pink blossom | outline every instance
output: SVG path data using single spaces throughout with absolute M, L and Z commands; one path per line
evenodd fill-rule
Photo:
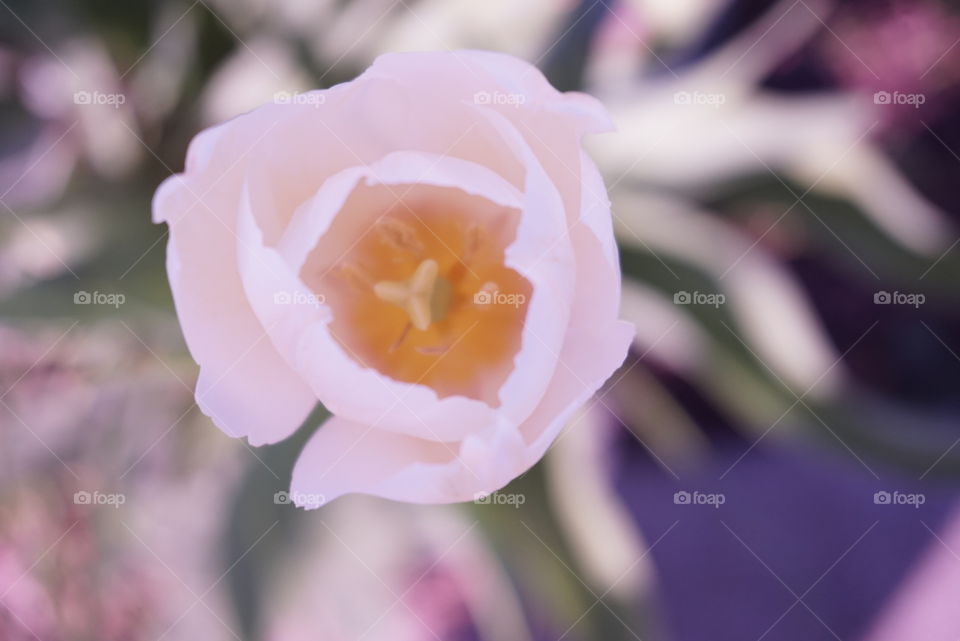
M 557 92 L 533 66 L 505 55 L 475 51 L 385 54 L 355 81 L 304 94 L 278 94 L 274 102 L 198 135 L 190 146 L 185 173 L 167 179 L 154 198 L 154 217 L 169 224 L 168 273 L 183 331 L 200 371 L 196 393 L 198 405 L 227 433 L 259 446 L 289 437 L 319 400 L 334 414 L 308 442 L 294 470 L 292 491 L 295 502 L 311 508 L 351 491 L 425 504 L 464 501 L 500 488 L 537 462 L 571 416 L 622 363 L 634 329 L 618 318 L 620 275 L 605 187 L 597 169 L 580 147 L 581 136 L 612 129 L 606 110 L 589 95 Z

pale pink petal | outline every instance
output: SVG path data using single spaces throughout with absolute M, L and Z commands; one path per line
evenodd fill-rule
M 491 168 L 516 187 L 523 184 L 523 167 L 484 120 L 478 119 L 472 106 L 449 100 L 444 103 L 433 102 L 413 87 L 393 79 L 373 76 L 366 73 L 354 81 L 319 93 L 324 97 L 321 104 L 294 111 L 271 127 L 262 143 L 262 149 L 251 163 L 251 174 L 261 176 L 271 187 L 271 209 L 288 221 L 299 206 L 311 199 L 327 178 L 352 167 L 368 166 L 397 151 L 414 151 L 463 159 Z M 274 244 L 280 234 L 264 228 L 267 244 Z
M 615 241 L 611 216 L 611 206 L 603 179 L 595 163 L 585 152 L 580 151 L 580 168 L 582 179 L 581 206 L 578 221 L 572 222 L 572 225 L 581 224 L 586 226 L 594 235 L 601 246 L 605 257 L 612 270 L 617 274 L 616 280 L 608 282 L 619 290 L 619 279 L 620 269 L 618 248 Z
M 469 501 L 498 489 L 515 477 L 522 457 L 522 443 L 513 426 L 502 426 L 471 437 L 462 443 L 440 443 L 384 431 L 340 417 L 332 417 L 311 437 L 295 465 L 291 486 L 292 499 L 301 507 L 314 508 L 347 493 L 362 493 L 415 503 L 445 503 Z
M 624 361 L 635 332 L 633 324 L 619 320 L 620 272 L 614 272 L 604 258 L 604 249 L 590 230 L 580 225 L 571 232 L 578 255 L 577 290 L 566 341 L 560 354 L 560 363 L 539 406 L 521 429 L 525 441 L 528 445 L 526 464 L 531 465 L 540 459 L 576 410 L 592 396 Z
M 515 409 L 505 415 L 518 424 L 527 418 L 539 402 L 554 371 L 567 328 L 574 291 L 576 264 L 565 213 L 556 185 L 552 183 L 522 135 L 500 114 L 488 110 L 482 114 L 493 122 L 498 132 L 510 145 L 514 153 L 521 158 L 527 171 L 523 212 L 516 239 L 506 251 L 505 263 L 525 276 L 535 287 L 528 305 L 520 351 L 515 358 L 516 368 L 501 388 L 500 398 L 505 408 Z
M 170 224 L 167 259 L 170 284 L 188 348 L 201 368 L 196 391 L 198 405 L 230 436 L 245 436 L 255 445 L 280 440 L 294 431 L 317 402 L 314 395 L 277 353 L 246 300 L 236 267 L 235 221 L 243 163 L 239 157 L 250 138 L 232 129 L 234 121 L 200 134 L 191 145 L 186 174 L 168 179 L 155 194 L 153 209 L 155 219 Z
M 561 93 L 553 87 L 536 67 L 515 57 L 495 52 L 472 50 L 462 50 L 451 52 L 413 52 L 385 54 L 377 58 L 364 76 L 389 78 L 413 87 L 435 100 L 450 100 L 450 96 L 475 104 L 483 104 L 487 98 L 481 93 L 498 91 L 507 95 L 522 96 L 523 103 L 517 105 L 509 102 L 497 105 L 493 95 L 487 105 L 505 114 L 528 111 L 534 119 L 553 114 L 563 117 L 568 125 L 563 137 L 577 139 L 581 134 L 611 131 L 615 125 L 605 109 L 593 96 L 576 92 Z

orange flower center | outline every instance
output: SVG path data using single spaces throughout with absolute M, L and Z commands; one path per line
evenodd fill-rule
M 515 236 L 519 212 L 456 189 L 424 185 L 404 186 L 358 186 L 306 261 L 301 275 L 306 283 L 332 306 L 331 333 L 356 361 L 398 381 L 431 386 L 441 398 L 459 394 L 498 406 L 497 392 L 513 368 L 513 359 L 520 347 L 523 324 L 532 289 L 526 278 L 504 264 L 504 252 Z

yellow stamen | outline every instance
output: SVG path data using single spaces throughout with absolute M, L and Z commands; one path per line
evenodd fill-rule
M 410 252 L 414 254 L 419 254 L 423 252 L 423 245 L 417 236 L 416 230 L 410 225 L 395 219 L 386 219 L 376 224 L 376 229 L 382 241 L 397 250 Z
M 343 262 L 338 267 L 340 272 L 351 285 L 359 289 L 367 289 L 373 286 L 373 280 L 365 269 L 353 263 L 347 262 Z
M 439 276 L 439 266 L 435 260 L 427 259 L 420 263 L 411 277 L 401 281 L 379 281 L 374 286 L 374 293 L 379 299 L 396 305 L 405 310 L 413 327 L 421 331 L 428 329 L 431 323 L 441 320 L 445 315 L 450 301 L 450 286 L 447 280 Z

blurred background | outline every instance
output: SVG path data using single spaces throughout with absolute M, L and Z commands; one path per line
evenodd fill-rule
M 960 6 L 936 0 L 312 0 L 171 0 L 144 2 L 0 0 L 0 640 L 319 640 L 773 640 L 956 641 L 960 635 L 960 212 Z M 626 364 L 559 438 L 546 459 L 484 504 L 420 507 L 349 496 L 308 514 L 284 503 L 292 461 L 323 415 L 322 409 L 287 443 L 255 449 L 223 435 L 194 405 L 192 391 L 197 370 L 182 341 L 163 268 L 166 228 L 150 223 L 150 196 L 163 178 L 182 169 L 187 142 L 199 130 L 278 96 L 353 79 L 381 52 L 457 48 L 502 50 L 532 62 L 560 89 L 589 91 L 610 107 L 620 131 L 586 141 L 610 189 L 624 275 L 623 316 L 638 325 L 636 344 Z

